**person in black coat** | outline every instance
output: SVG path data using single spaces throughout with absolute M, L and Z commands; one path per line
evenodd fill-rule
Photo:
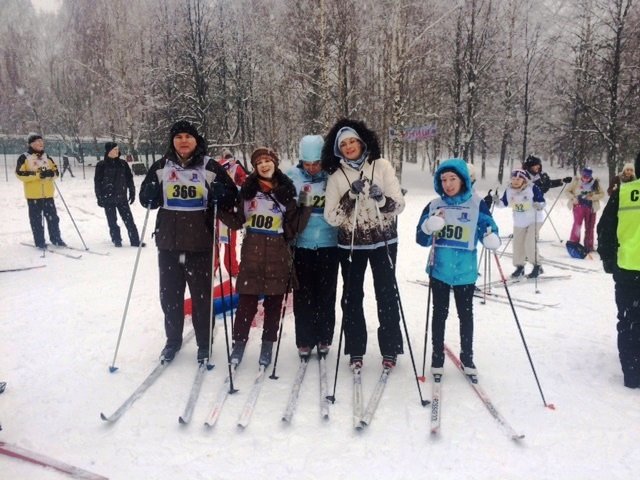
M 597 249 L 606 273 L 612 274 L 615 286 L 615 299 L 618 311 L 616 328 L 619 359 L 623 375 L 624 386 L 628 388 L 640 388 L 640 315 L 640 179 L 622 183 L 618 189 L 614 190 L 605 207 L 597 227 L 598 245 Z M 640 171 L 640 152 L 635 160 L 635 172 Z
M 120 153 L 117 143 L 108 141 L 105 145 L 105 155 L 103 160 L 97 163 L 95 170 L 94 185 L 98 205 L 104 208 L 108 223 L 111 239 L 116 247 L 122 247 L 122 239 L 117 219 L 116 211 L 119 213 L 127 229 L 131 246 L 138 247 L 140 243 L 139 235 L 129 205 L 135 201 L 135 187 L 132 173 L 126 161 L 118 157 Z
M 543 194 L 546 194 L 550 188 L 554 188 L 570 183 L 573 179 L 570 175 L 561 179 L 550 179 L 549 175 L 542 171 L 542 166 L 541 159 L 533 155 L 529 155 L 525 160 L 523 164 L 523 169 L 527 171 L 531 178 L 532 183 L 540 188 Z

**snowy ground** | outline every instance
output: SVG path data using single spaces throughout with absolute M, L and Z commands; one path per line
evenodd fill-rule
M 292 425 L 286 426 L 280 421 L 297 363 L 291 318 L 287 318 L 278 367 L 279 381 L 267 380 L 249 428 L 238 432 L 236 422 L 257 368 L 256 330 L 236 382 L 240 391 L 228 399 L 216 428 L 207 431 L 202 423 L 225 377 L 224 335 L 219 327 L 213 351 L 216 368 L 207 374 L 191 425 L 181 427 L 177 421 L 188 395 L 196 364 L 195 342 L 188 343 L 156 384 L 113 426 L 100 421 L 99 412 L 111 413 L 153 367 L 165 340 L 157 289 L 156 249 L 151 245 L 143 250 L 117 362 L 118 373 L 109 373 L 137 249 L 112 247 L 102 209 L 97 207 L 93 191 L 93 169 L 87 168 L 85 180 L 77 168 L 75 177 L 57 183 L 87 244 L 94 250 L 110 252 L 110 256 L 84 255 L 80 261 L 49 254 L 46 258 L 19 243 L 32 241 L 21 183 L 9 173 L 9 182 L 0 177 L 0 269 L 45 264 L 46 268 L 0 275 L 0 379 L 9 383 L 0 400 L 1 439 L 114 479 L 315 479 L 404 478 L 475 479 L 634 479 L 640 465 L 637 447 L 640 442 L 640 391 L 623 388 L 616 347 L 613 283 L 596 260 L 570 260 L 549 224 L 542 228 L 542 255 L 594 268 L 594 273 L 572 273 L 571 279 L 540 283 L 538 295 L 531 284 L 511 287 L 513 297 L 561 303 L 557 308 L 517 311 L 547 401 L 557 409 L 544 408 L 509 306 L 493 302 L 476 306 L 475 357 L 482 383 L 498 409 L 525 438 L 519 445 L 509 440 L 450 362 L 445 363 L 442 430 L 440 438 L 429 437 L 429 408 L 421 407 L 409 355 L 402 356 L 391 378 L 372 425 L 360 434 L 352 429 L 350 374 L 345 360 L 340 365 L 335 406 L 327 423 L 319 418 L 317 364 L 311 363 Z M 408 190 L 406 211 L 400 216 L 401 245 L 397 276 L 416 361 L 421 369 L 427 289 L 411 281 L 423 278 L 428 250 L 414 244 L 414 228 L 423 207 L 433 196 L 431 175 L 407 164 L 403 184 Z M 369 321 L 369 349 L 362 377 L 367 400 L 379 373 L 374 297 L 370 293 L 365 300 Z M 60 479 L 62 474 L 0 456 L 0 477 L 8 479 Z M 60 198 L 56 199 L 64 240 L 71 245 L 82 246 Z M 570 213 L 562 199 L 551 214 L 554 223 L 565 240 L 571 225 Z M 457 322 L 453 313 L 447 326 L 447 344 L 458 351 Z M 510 211 L 495 212 L 503 235 L 511 232 Z M 137 203 L 133 211 L 141 230 L 145 212 Z M 496 182 L 479 180 L 479 191 L 484 195 Z M 333 379 L 336 348 L 330 354 L 329 375 Z M 508 274 L 513 268 L 505 256 L 501 263 Z M 546 199 L 551 205 L 560 188 L 552 190 Z M 422 384 L 424 398 L 430 397 L 430 383 Z M 567 274 L 548 265 L 547 274 Z

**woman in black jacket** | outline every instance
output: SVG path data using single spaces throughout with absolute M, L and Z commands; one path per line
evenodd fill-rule
M 118 157 L 120 153 L 117 143 L 107 142 L 105 146 L 105 155 L 103 160 L 97 163 L 95 170 L 94 185 L 98 205 L 104 208 L 112 241 L 116 247 L 122 247 L 122 239 L 117 219 L 116 211 L 119 213 L 127 229 L 131 246 L 138 247 L 140 243 L 139 234 L 132 215 L 129 205 L 135 201 L 135 187 L 132 174 L 127 162 Z

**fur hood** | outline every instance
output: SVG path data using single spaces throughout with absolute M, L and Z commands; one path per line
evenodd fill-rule
M 336 136 L 342 127 L 349 127 L 355 130 L 366 146 L 368 153 L 367 161 L 370 163 L 381 157 L 379 142 L 378 138 L 375 132 L 369 129 L 364 122 L 347 119 L 341 119 L 333 126 L 325 138 L 324 145 L 322 149 L 321 158 L 322 168 L 331 175 L 339 167 L 341 159 L 334 154 L 334 148 Z

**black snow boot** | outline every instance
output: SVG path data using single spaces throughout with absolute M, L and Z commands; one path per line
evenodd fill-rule
M 527 278 L 532 279 L 537 278 L 541 273 L 542 275 L 543 271 L 542 267 L 538 265 L 534 265 L 533 269 L 532 270 L 527 276 Z
M 180 345 L 172 344 L 167 343 L 161 352 L 160 359 L 163 363 L 172 361 L 177 353 L 181 347 Z
M 239 341 L 234 342 L 230 358 L 231 363 L 237 365 L 241 363 L 246 345 L 247 342 Z
M 259 364 L 266 367 L 271 364 L 272 352 L 273 344 L 274 342 L 266 340 L 262 342 L 261 350 L 259 358 Z
M 525 272 L 524 271 L 524 266 L 517 266 L 516 269 L 511 275 L 512 278 L 517 278 L 523 276 L 524 276 Z
M 201 346 L 203 347 L 198 347 L 197 355 L 197 359 L 198 363 L 205 363 L 208 361 L 209 357 L 209 347 L 205 346 Z

